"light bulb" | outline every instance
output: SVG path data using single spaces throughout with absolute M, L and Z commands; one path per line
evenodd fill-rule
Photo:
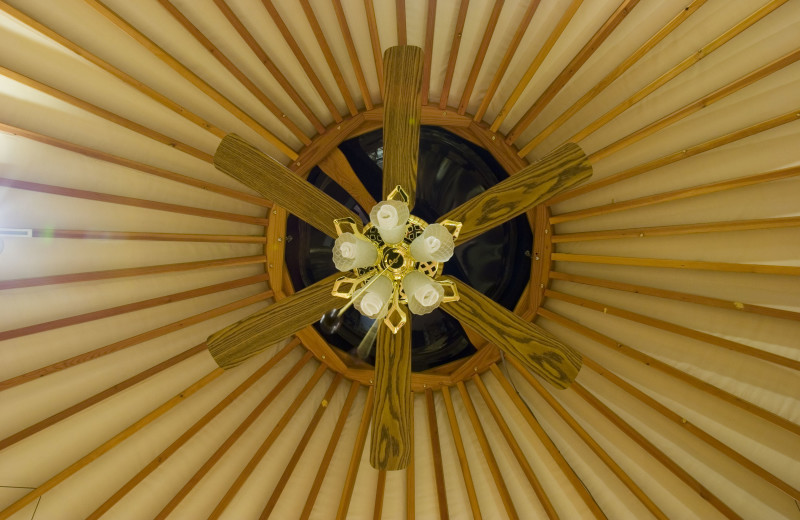
M 352 233 L 346 232 L 340 235 L 335 241 L 333 249 L 333 260 L 337 269 L 341 271 L 348 271 L 357 268 L 362 268 L 372 266 L 377 259 L 378 253 L 377 249 L 373 243 Z
M 403 278 L 403 287 L 408 303 L 408 307 L 411 312 L 418 315 L 427 314 L 436 308 L 440 305 L 444 295 L 444 288 L 437 282 L 420 271 L 412 271 Z
M 405 236 L 406 228 L 406 224 L 410 215 L 408 207 L 404 203 L 397 201 L 382 201 L 374 206 L 370 212 L 370 221 L 376 228 L 386 244 L 395 244 L 401 242 Z
M 414 259 L 421 262 L 445 262 L 452 257 L 454 249 L 454 241 L 451 233 L 443 224 L 429 224 L 421 235 L 414 240 L 410 246 L 410 252 Z

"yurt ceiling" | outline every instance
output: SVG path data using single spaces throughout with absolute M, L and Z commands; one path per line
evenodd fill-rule
M 697 518 L 800 519 L 800 63 L 800 0 L 7 0 L 0 7 L 0 447 L 0 519 L 255 518 Z M 422 124 L 440 127 L 487 150 L 510 175 L 567 142 L 578 143 L 592 165 L 593 177 L 527 212 L 533 236 L 530 278 L 514 311 L 580 352 L 584 365 L 569 389 L 556 390 L 473 330 L 468 332 L 476 354 L 413 375 L 413 452 L 408 470 L 379 472 L 369 464 L 370 418 L 374 399 L 372 367 L 333 347 L 314 328 L 306 328 L 230 371 L 219 368 L 204 344 L 209 335 L 292 294 L 284 253 L 287 212 L 213 167 L 212 157 L 222 137 L 234 132 L 305 178 L 317 165 L 357 202 L 365 193 L 338 145 L 380 127 L 383 116 L 383 50 L 401 44 L 420 46 L 424 52 Z

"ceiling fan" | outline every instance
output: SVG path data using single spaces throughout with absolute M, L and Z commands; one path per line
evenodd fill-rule
M 517 216 L 558 193 L 591 176 L 592 169 L 584 153 L 576 144 L 567 143 L 535 163 L 528 166 L 441 217 L 438 222 L 455 221 L 463 224 L 454 244 L 462 243 Z M 446 281 L 456 287 L 460 299 L 443 304 L 441 308 L 555 386 L 565 388 L 576 378 L 582 362 L 580 354 L 543 329 L 522 319 L 458 279 Z M 403 186 L 409 208 L 414 208 L 421 108 L 422 49 L 412 46 L 398 46 L 387 49 L 384 56 L 385 98 L 383 132 L 383 199 L 387 199 L 397 186 Z M 410 451 L 411 348 L 411 326 L 405 326 L 393 331 L 382 323 L 378 328 L 374 383 L 375 395 L 372 423 L 371 465 L 380 470 L 404 469 L 407 465 Z M 214 156 L 214 164 L 220 170 L 245 184 L 329 236 L 338 237 L 336 222 L 349 217 L 358 223 L 361 219 L 348 209 L 236 135 L 231 134 L 224 137 Z M 320 281 L 210 336 L 207 341 L 208 350 L 221 368 L 230 368 L 317 321 L 325 313 L 341 306 L 341 299 L 333 295 L 336 275 Z

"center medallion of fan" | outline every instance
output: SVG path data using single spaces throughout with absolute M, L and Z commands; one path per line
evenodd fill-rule
M 442 303 L 459 299 L 455 285 L 450 281 L 437 279 L 441 273 L 442 263 L 450 259 L 453 253 L 455 240 L 461 230 L 461 223 L 447 220 L 429 225 L 420 218 L 410 215 L 407 193 L 398 185 L 385 200 L 373 207 L 370 213 L 370 222 L 360 231 L 352 217 L 334 220 L 338 235 L 333 248 L 333 261 L 338 270 L 349 273 L 337 279 L 331 294 L 350 300 L 336 314 L 341 315 L 351 304 L 363 315 L 376 321 L 376 325 L 382 320 L 395 335 L 407 321 L 407 316 L 400 304 L 406 304 L 411 312 L 419 315 L 429 313 Z

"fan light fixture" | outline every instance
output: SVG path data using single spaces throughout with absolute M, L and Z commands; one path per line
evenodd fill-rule
M 412 313 L 420 315 L 429 313 L 444 302 L 457 301 L 459 297 L 455 284 L 448 280 L 436 281 L 442 270 L 442 263 L 452 258 L 455 240 L 461 229 L 461 223 L 447 220 L 429 225 L 421 219 L 411 215 L 408 206 L 408 194 L 398 185 L 385 200 L 374 206 L 370 213 L 370 221 L 360 232 L 354 219 L 350 217 L 335 220 L 334 224 L 338 235 L 333 248 L 333 261 L 338 270 L 349 273 L 335 281 L 332 295 L 350 300 L 342 308 L 333 311 L 324 318 L 329 324 L 338 324 L 344 311 L 353 306 L 364 316 L 378 321 L 382 320 L 395 335 L 407 321 L 407 316 L 399 304 L 406 304 Z

